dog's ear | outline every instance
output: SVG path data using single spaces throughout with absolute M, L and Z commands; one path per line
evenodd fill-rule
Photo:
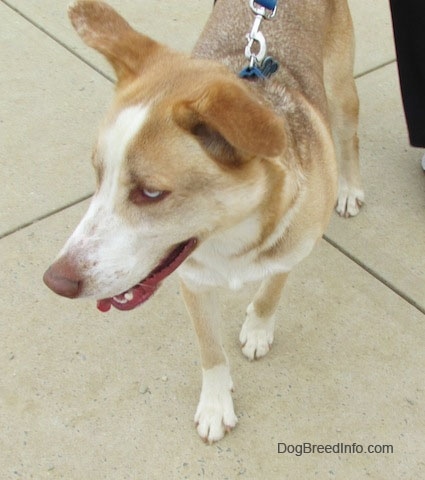
M 237 83 L 225 80 L 216 82 L 205 87 L 196 99 L 179 101 L 173 108 L 173 116 L 176 123 L 182 128 L 194 135 L 209 154 L 215 159 L 221 162 L 238 164 L 254 157 L 275 157 L 281 154 L 285 147 L 285 122 L 273 112 L 255 99 L 247 88 Z
M 84 42 L 104 55 L 114 68 L 118 80 L 118 84 L 132 79 L 142 72 L 144 67 L 154 55 L 164 47 L 148 37 L 137 32 L 112 8 L 102 1 L 88 0 L 76 0 L 68 7 L 68 14 L 73 26 Z

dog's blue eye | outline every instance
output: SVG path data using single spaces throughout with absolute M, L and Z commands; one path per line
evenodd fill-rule
M 150 199 L 157 199 L 163 195 L 164 193 L 164 191 L 154 190 L 142 189 L 142 191 L 143 195 L 144 195 Z
M 157 190 L 150 189 L 144 188 L 134 188 L 130 193 L 129 198 L 131 202 L 137 205 L 143 205 L 151 203 L 159 202 L 164 198 L 170 193 L 169 191 Z

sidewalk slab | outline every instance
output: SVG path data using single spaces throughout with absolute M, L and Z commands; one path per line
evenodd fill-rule
M 2 377 L 0 388 L 0 467 L 3 479 L 150 479 L 179 478 L 232 479 L 339 478 L 354 480 L 361 478 L 410 480 L 424 478 L 425 392 L 424 316 L 325 242 L 292 274 L 278 313 L 278 323 L 274 347 L 266 358 L 257 362 L 246 362 L 240 351 L 237 338 L 253 288 L 236 293 L 221 293 L 224 315 L 224 343 L 230 359 L 235 385 L 234 401 L 239 420 L 236 430 L 215 446 L 205 446 L 197 436 L 192 420 L 200 389 L 200 368 L 196 339 L 180 297 L 176 277 L 169 278 L 153 298 L 142 307 L 127 313 L 113 311 L 103 315 L 96 310 L 94 301 L 71 301 L 54 296 L 41 282 L 42 273 L 88 206 L 87 201 L 0 240 L 0 308 L 3 316 L 0 325 Z M 301 443 L 330 444 L 393 445 L 393 454 L 278 454 L 278 442 L 296 445 Z
M 356 44 L 355 67 L 355 75 L 361 75 L 373 69 L 375 69 L 392 61 L 396 58 L 393 35 L 391 15 L 388 0 L 348 0 L 354 24 Z
M 366 194 L 366 202 L 358 217 L 348 220 L 334 216 L 326 235 L 345 250 L 396 288 L 408 296 L 425 310 L 425 176 L 419 163 L 424 151 L 409 147 L 407 134 L 398 83 L 397 69 L 394 63 L 357 80 L 361 106 L 360 112 L 360 155 L 363 181 Z
M 112 84 L 62 48 L 21 17 L 4 5 L 0 3 L 0 37 L 2 44 L 2 66 L 0 70 L 1 100 L 0 133 L 2 176 L 2 188 L 0 192 L 0 236 L 38 218 L 88 195 L 94 189 L 94 178 L 90 164 L 90 152 L 97 133 L 98 120 L 105 109 L 105 103 L 111 95 Z

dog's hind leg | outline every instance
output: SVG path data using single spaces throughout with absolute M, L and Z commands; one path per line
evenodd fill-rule
M 266 278 L 262 283 L 253 300 L 248 306 L 246 314 L 246 318 L 241 330 L 239 338 L 242 345 L 242 351 L 247 358 L 251 360 L 257 359 L 266 355 L 270 349 L 274 337 L 275 317 L 275 313 L 280 297 L 281 292 L 287 279 L 288 273 L 282 273 Z
M 200 398 L 195 417 L 198 433 L 204 441 L 211 443 L 219 440 L 229 431 L 234 428 L 237 422 L 237 418 L 234 412 L 233 402 L 231 394 L 233 387 L 228 361 L 222 345 L 220 329 L 220 314 L 218 310 L 218 299 L 214 290 L 200 291 L 193 291 L 181 280 L 181 290 L 189 313 L 192 319 L 198 339 L 202 365 L 202 388 Z
M 334 9 L 333 16 L 325 42 L 324 55 L 324 81 L 328 102 L 329 114 L 335 147 L 335 151 L 339 166 L 338 197 L 336 208 L 339 215 L 348 217 L 357 215 L 364 200 L 364 193 L 361 186 L 359 158 L 359 149 L 357 131 L 358 127 L 359 103 L 356 86 L 353 76 L 354 50 L 354 37 L 351 17 L 345 2 L 334 2 Z

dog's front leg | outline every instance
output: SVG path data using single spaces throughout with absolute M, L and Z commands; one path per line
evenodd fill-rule
M 198 432 L 203 440 L 210 443 L 220 440 L 224 435 L 226 431 L 230 431 L 237 424 L 237 418 L 234 411 L 231 393 L 233 386 L 227 358 L 222 345 L 220 329 L 220 315 L 218 308 L 217 297 L 214 290 L 195 291 L 181 280 L 181 288 L 186 305 L 193 322 L 198 339 L 202 365 L 202 389 L 195 417 Z
M 239 338 L 242 345 L 242 350 L 244 354 L 248 359 L 252 360 L 260 358 L 266 355 L 270 349 L 273 340 L 275 324 L 275 312 L 280 298 L 281 292 L 288 277 L 288 273 L 280 273 L 264 279 L 252 302 L 248 306 L 246 315 L 246 319 L 242 327 Z

